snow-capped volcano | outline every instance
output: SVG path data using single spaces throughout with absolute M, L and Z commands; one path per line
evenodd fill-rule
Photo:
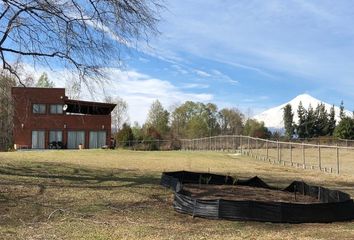
M 284 128 L 283 115 L 283 109 L 287 104 L 291 105 L 294 116 L 294 122 L 297 123 L 298 121 L 298 116 L 297 111 L 300 100 L 305 109 L 309 109 L 308 108 L 310 104 L 315 109 L 319 103 L 323 103 L 328 113 L 330 112 L 332 105 L 319 100 L 307 94 L 301 94 L 296 97 L 290 101 L 281 105 L 267 110 L 259 114 L 254 116 L 253 118 L 259 121 L 263 121 L 268 128 L 280 129 Z M 337 123 L 339 122 L 339 116 L 340 108 L 337 106 L 335 106 L 335 111 Z M 352 117 L 352 112 L 345 110 L 345 114 Z

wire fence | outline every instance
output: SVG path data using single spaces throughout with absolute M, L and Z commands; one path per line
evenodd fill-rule
M 306 142 L 291 142 L 275 141 L 239 135 L 224 135 L 193 139 L 165 140 L 132 141 L 118 142 L 118 146 L 122 146 L 132 150 L 172 150 L 195 151 L 221 151 L 244 155 L 266 162 L 273 164 L 280 164 L 280 165 L 320 171 L 329 173 L 346 174 L 354 174 L 354 147 L 336 144 L 337 145 L 314 144 Z

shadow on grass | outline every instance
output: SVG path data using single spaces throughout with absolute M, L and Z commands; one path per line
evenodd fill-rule
M 159 184 L 160 174 L 148 174 L 139 172 L 134 170 L 118 169 L 96 169 L 78 166 L 73 164 L 66 164 L 42 162 L 44 163 L 40 163 L 19 165 L 6 165 L 0 166 L 0 175 L 5 175 L 13 177 L 18 180 L 24 179 L 28 180 L 27 183 L 31 183 L 31 179 L 37 182 L 42 180 L 46 183 L 53 183 L 49 180 L 62 180 L 62 184 L 68 183 L 73 187 L 80 185 L 90 185 L 87 187 L 93 187 L 90 184 L 95 184 L 99 186 L 106 182 L 120 183 L 120 186 L 131 186 L 149 184 Z M 109 188 L 109 185 L 105 186 Z
M 146 173 L 133 170 L 115 169 L 97 169 L 64 163 L 51 163 L 45 162 L 33 163 L 25 163 L 16 165 L 10 164 L 0 166 L 0 226 L 18 226 L 24 223 L 26 224 L 36 222 L 47 221 L 50 214 L 54 211 L 57 211 L 49 218 L 65 213 L 69 213 L 76 218 L 81 218 L 88 213 L 91 215 L 99 214 L 102 210 L 115 211 L 112 207 L 123 209 L 127 207 L 135 209 L 134 205 L 136 201 L 145 201 L 140 205 L 156 205 L 156 199 L 163 199 L 159 194 L 164 194 L 159 185 L 160 177 L 160 173 Z M 129 198 L 126 203 L 120 205 L 119 201 L 111 199 L 121 199 L 117 196 L 122 195 L 124 200 L 124 194 L 127 194 Z M 69 189 L 78 189 L 73 191 Z M 47 192 L 50 187 L 51 191 Z

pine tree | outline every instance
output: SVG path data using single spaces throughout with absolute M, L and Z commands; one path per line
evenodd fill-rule
M 335 128 L 336 128 L 336 124 L 335 113 L 334 105 L 332 105 L 328 118 L 328 135 L 333 136 Z
M 298 119 L 299 117 L 298 123 L 296 127 L 296 131 L 299 138 L 305 138 L 306 136 L 306 128 L 305 124 L 307 111 L 306 110 L 303 106 L 301 101 L 300 101 L 297 112 L 298 114 Z
M 306 138 L 310 138 L 314 137 L 315 133 L 315 132 L 316 114 L 311 105 L 311 103 L 308 108 L 307 113 L 305 117 L 305 126 Z
M 325 136 L 329 135 L 329 123 L 328 114 L 323 103 L 321 103 L 316 107 L 315 116 L 314 136 L 315 137 L 321 136 Z
M 335 131 L 334 135 L 338 138 L 345 139 L 354 139 L 354 119 L 349 117 L 344 117 L 339 123 L 336 128 Z
M 344 103 L 342 99 L 340 106 L 340 111 L 339 115 L 341 120 L 343 120 L 345 118 L 344 107 Z
M 294 114 L 293 114 L 291 105 L 289 104 L 288 104 L 282 109 L 284 110 L 283 117 L 285 131 L 285 135 L 290 139 L 293 137 L 294 131 L 294 127 L 293 118 Z

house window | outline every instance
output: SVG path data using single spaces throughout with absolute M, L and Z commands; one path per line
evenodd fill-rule
M 32 149 L 44 149 L 45 147 L 45 131 L 32 131 Z
M 102 146 L 106 145 L 106 131 L 90 131 L 89 148 L 101 148 Z
M 49 148 L 55 149 L 59 149 L 63 148 L 62 139 L 62 131 L 57 131 L 53 130 L 49 132 Z
M 44 104 L 33 104 L 33 113 L 38 114 L 45 114 L 46 112 L 46 105 Z
M 79 148 L 79 145 L 85 145 L 85 132 L 83 131 L 68 131 L 68 140 L 67 147 L 70 149 L 75 149 Z
M 63 112 L 63 105 L 59 104 L 54 104 L 50 105 L 50 113 L 53 114 L 62 114 Z

